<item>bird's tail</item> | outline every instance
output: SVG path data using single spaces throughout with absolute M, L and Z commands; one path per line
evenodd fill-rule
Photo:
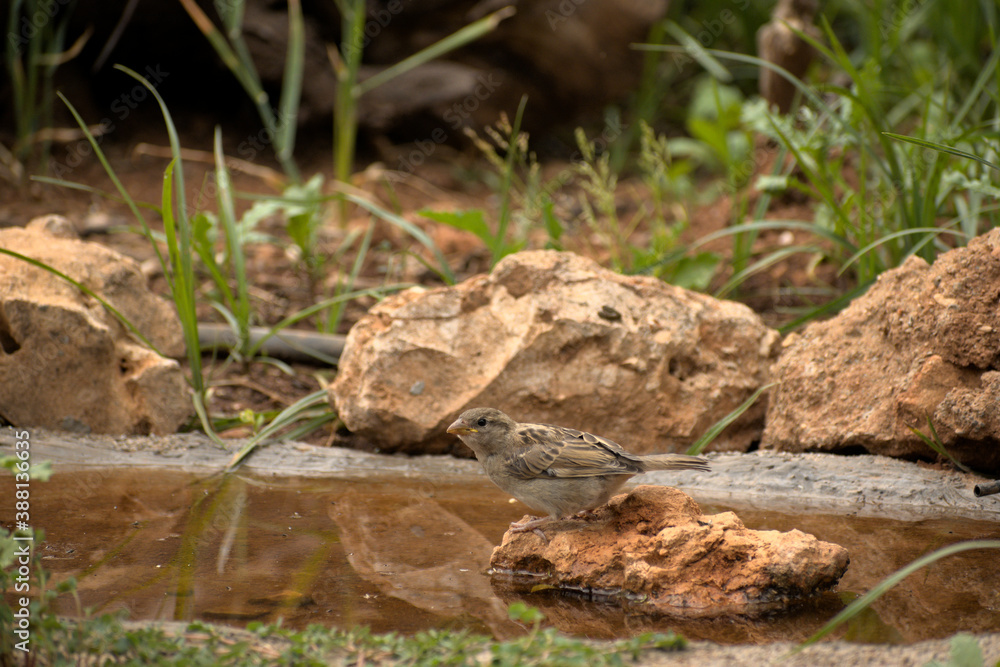
M 688 469 L 707 471 L 710 469 L 708 460 L 702 457 L 679 454 L 654 454 L 642 456 L 642 463 L 645 471 Z

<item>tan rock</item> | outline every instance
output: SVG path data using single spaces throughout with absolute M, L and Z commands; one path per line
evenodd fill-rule
M 945 253 L 931 266 L 913 256 L 898 268 L 884 273 L 870 290 L 832 320 L 811 324 L 801 334 L 789 336 L 773 374 L 778 384 L 772 391 L 763 446 L 788 451 L 857 451 L 912 458 L 934 459 L 935 453 L 910 430 L 911 426 L 927 432 L 927 416 L 952 456 L 983 471 L 1000 471 L 1000 387 L 997 379 L 1000 362 L 1000 228 L 971 241 L 967 247 Z
M 490 559 L 494 576 L 514 583 L 525 582 L 528 587 L 544 585 L 589 593 L 681 615 L 710 616 L 768 611 L 834 587 L 846 570 L 849 560 L 846 549 L 795 530 L 787 532 L 749 530 L 733 512 L 705 516 L 690 496 L 670 487 L 638 486 L 628 494 L 618 495 L 588 518 L 575 518 L 546 524 L 543 529 L 548 542 L 532 532 L 515 533 L 508 531 Z
M 177 361 L 160 356 L 137 342 L 123 325 L 96 300 L 55 275 L 9 255 L 0 255 L 0 415 L 17 426 L 35 426 L 117 434 L 162 434 L 176 431 L 192 412 L 187 385 Z M 30 223 L 27 229 L 13 228 L 0 231 L 0 248 L 14 251 L 53 267 L 89 288 L 115 308 L 165 354 L 178 355 L 184 351 L 178 319 L 171 305 L 150 292 L 136 262 L 100 245 L 74 239 L 71 226 L 50 215 Z
M 388 451 L 470 452 L 444 430 L 466 407 L 495 406 L 518 420 L 567 425 L 611 438 L 636 453 L 679 451 L 766 382 L 769 368 L 777 352 L 779 337 L 747 307 L 678 288 L 649 277 L 619 275 L 573 253 L 536 251 L 513 254 L 498 263 L 492 274 L 474 277 L 456 286 L 394 295 L 372 309 L 349 333 L 336 380 L 331 387 L 331 400 L 349 430 Z M 715 444 L 718 449 L 743 449 L 760 437 L 763 402 L 744 414 Z

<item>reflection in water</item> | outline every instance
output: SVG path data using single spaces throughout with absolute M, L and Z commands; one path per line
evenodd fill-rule
M 376 632 L 412 632 L 435 628 L 465 629 L 506 638 L 523 630 L 507 619 L 505 607 L 517 598 L 544 610 L 548 623 L 568 633 L 598 638 L 623 637 L 649 630 L 676 630 L 693 639 L 757 643 L 804 638 L 816 630 L 848 601 L 906 563 L 944 545 L 968 539 L 998 538 L 1000 530 L 995 524 L 962 520 L 907 522 L 827 516 L 796 516 L 736 509 L 748 526 L 761 529 L 800 529 L 849 548 L 851 564 L 836 593 L 814 599 L 786 612 L 749 619 L 676 620 L 551 591 L 517 593 L 486 575 L 490 553 L 510 521 L 526 511 L 481 477 L 337 479 L 264 478 L 236 475 L 201 478 L 188 474 L 156 470 L 64 471 L 47 483 L 33 484 L 33 517 L 47 535 L 40 553 L 56 580 L 76 575 L 82 606 L 98 613 L 124 608 L 135 618 L 190 620 L 198 618 L 240 625 L 251 620 L 277 621 L 294 628 L 313 623 L 339 627 L 366 625 Z M 906 642 L 1000 628 L 1000 575 L 994 552 L 976 551 L 949 558 L 907 578 L 840 634 L 855 641 Z M 0 479 L 0 512 L 10 516 L 12 494 L 8 477 Z M 76 602 L 66 596 L 58 601 L 59 613 L 77 614 Z M 731 508 L 702 507 L 708 514 Z
M 402 503 L 398 493 L 380 497 L 359 489 L 352 489 L 337 498 L 328 514 L 340 528 L 341 539 L 352 567 L 357 574 L 374 585 L 385 595 L 400 599 L 424 611 L 450 618 L 473 617 L 480 619 L 494 636 L 506 638 L 515 634 L 519 627 L 508 619 L 505 605 L 493 594 L 489 581 L 483 574 L 484 563 L 488 563 L 494 545 L 461 519 L 422 494 L 415 494 Z

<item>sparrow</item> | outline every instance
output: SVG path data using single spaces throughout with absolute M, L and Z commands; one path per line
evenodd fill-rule
M 491 408 L 474 408 L 464 412 L 448 427 L 447 432 L 458 436 L 475 454 L 487 475 L 494 484 L 534 510 L 542 511 L 549 516 L 511 524 L 512 532 L 535 531 L 543 522 L 566 517 L 602 506 L 633 476 L 649 471 L 681 469 L 709 470 L 708 461 L 702 457 L 677 454 L 636 455 L 628 452 L 616 443 L 603 437 L 573 429 L 545 424 L 518 423 L 499 410 Z

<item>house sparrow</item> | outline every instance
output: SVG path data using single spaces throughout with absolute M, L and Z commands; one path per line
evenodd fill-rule
M 649 471 L 679 469 L 709 470 L 708 462 L 702 457 L 674 454 L 634 455 L 626 451 L 615 442 L 602 437 L 568 428 L 543 424 L 518 423 L 499 410 L 491 408 L 476 408 L 465 411 L 446 431 L 457 436 L 473 451 L 493 483 L 531 508 L 544 512 L 550 516 L 510 525 L 514 532 L 534 530 L 544 521 L 566 517 L 604 505 L 632 476 Z

